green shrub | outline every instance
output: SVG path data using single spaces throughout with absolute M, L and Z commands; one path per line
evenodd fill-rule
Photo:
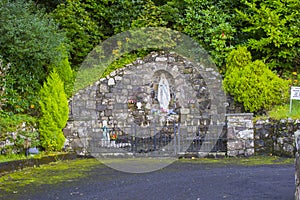
M 65 139 L 62 130 L 66 124 L 68 118 L 69 110 L 68 106 L 67 97 L 64 91 L 64 85 L 57 72 L 54 70 L 49 76 L 40 91 L 40 98 L 39 102 L 41 109 L 41 113 L 42 115 L 39 120 L 39 130 L 40 134 L 41 146 L 47 151 L 54 151 L 61 150 L 64 144 Z
M 66 52 L 59 51 L 59 47 L 66 42 L 66 35 L 59 29 L 57 24 L 41 9 L 36 6 L 35 2 L 28 0 L 19 0 L 15 1 L 9 0 L 2 0 L 0 3 L 0 54 L 2 56 L 5 63 L 10 63 L 10 69 L 6 76 L 6 99 L 5 103 L 2 107 L 2 109 L 8 112 L 19 113 L 24 113 L 32 115 L 38 115 L 35 109 L 31 109 L 32 105 L 37 106 L 37 91 L 39 91 L 43 82 L 51 71 L 50 66 L 61 58 L 61 54 Z
M 252 62 L 252 58 L 251 54 L 247 49 L 246 47 L 239 46 L 236 50 L 234 50 L 230 53 L 226 59 L 226 73 L 230 73 L 233 69 L 237 68 L 241 69 L 245 66 Z
M 70 97 L 72 94 L 74 86 L 74 81 L 75 79 L 74 72 L 71 67 L 68 57 L 67 51 L 65 46 L 63 45 L 61 45 L 58 49 L 59 52 L 61 52 L 60 58 L 55 60 L 58 60 L 52 64 L 51 69 L 56 69 L 56 70 L 58 73 L 61 80 L 63 81 L 64 85 L 64 89 L 67 96 L 68 97 Z
M 230 71 L 229 69 L 226 73 L 223 84 L 225 91 L 233 96 L 235 101 L 242 103 L 247 111 L 254 112 L 271 108 L 273 105 L 277 105 L 286 102 L 288 98 L 289 94 L 289 82 L 280 78 L 270 70 L 268 68 L 262 61 L 258 60 L 254 61 L 247 61 L 250 57 L 248 53 L 243 50 L 239 46 L 238 50 L 234 50 L 229 54 L 227 66 L 229 66 Z M 241 58 L 247 56 L 247 58 Z

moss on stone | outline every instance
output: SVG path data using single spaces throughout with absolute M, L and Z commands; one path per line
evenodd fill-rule
M 56 184 L 68 181 L 79 178 L 85 177 L 88 171 L 90 171 L 93 167 L 101 165 L 104 167 L 98 160 L 94 159 L 78 159 L 76 160 L 71 160 L 54 162 L 47 165 L 43 165 L 39 167 L 29 168 L 23 169 L 23 170 L 8 174 L 0 177 L 0 199 L 2 191 L 9 192 L 14 192 L 19 190 L 26 186 L 33 185 Z
M 259 165 L 280 164 L 290 164 L 294 163 L 294 159 L 292 158 L 285 158 L 274 156 L 254 156 L 250 157 L 230 157 L 218 159 L 205 158 L 187 159 L 182 159 L 178 161 L 181 162 L 187 162 L 203 164 L 221 164 L 228 165 L 226 164 L 241 165 L 246 165 L 250 166 Z

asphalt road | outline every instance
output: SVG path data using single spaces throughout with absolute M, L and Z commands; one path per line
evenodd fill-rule
M 288 165 L 273 165 L 251 166 L 208 164 L 204 164 L 175 162 L 171 165 L 161 170 L 149 173 L 135 174 L 125 173 L 108 168 L 96 167 L 84 178 L 55 185 L 48 185 L 36 186 L 36 188 L 25 188 L 24 191 L 17 194 L 10 194 L 4 198 L 10 200 L 16 199 L 29 200 L 53 200 L 57 199 L 64 200 L 146 200 L 218 200 L 222 199 L 235 200 L 290 200 L 294 199 L 295 184 L 294 181 L 294 166 L 290 164 Z

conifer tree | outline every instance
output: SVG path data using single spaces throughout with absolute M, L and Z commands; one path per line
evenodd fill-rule
M 54 70 L 49 76 L 40 91 L 40 97 L 39 104 L 41 108 L 41 116 L 39 120 L 39 127 L 41 146 L 47 151 L 56 151 L 61 150 L 64 144 L 65 140 L 62 130 L 66 124 L 68 117 L 69 110 L 68 106 L 67 97 L 64 90 L 64 85 L 57 72 Z

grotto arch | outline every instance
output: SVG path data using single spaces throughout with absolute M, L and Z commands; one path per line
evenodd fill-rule
M 162 152 L 167 155 L 185 153 L 195 138 L 207 139 L 197 151 L 202 152 L 209 152 L 214 146 L 220 136 L 224 124 L 219 115 L 225 114 L 224 107 L 224 93 L 220 89 L 219 74 L 211 68 L 207 69 L 203 67 L 201 72 L 191 61 L 175 53 L 165 52 L 152 52 L 147 56 L 111 73 L 105 78 L 100 79 L 89 86 L 76 93 L 70 100 L 70 111 L 69 120 L 64 130 L 66 138 L 66 147 L 74 150 L 79 154 L 89 155 L 111 153 L 137 153 Z M 157 96 L 159 82 L 161 75 L 165 76 L 169 85 L 170 95 L 168 110 L 160 110 L 159 103 Z M 103 126 L 107 124 L 110 134 L 118 135 L 119 141 L 103 141 Z M 163 137 L 169 138 L 163 145 L 158 142 L 163 141 Z M 212 92 L 207 85 L 211 83 L 210 87 L 216 89 Z M 179 133 L 181 137 L 181 141 L 177 141 Z M 177 146 L 174 152 L 175 142 Z

